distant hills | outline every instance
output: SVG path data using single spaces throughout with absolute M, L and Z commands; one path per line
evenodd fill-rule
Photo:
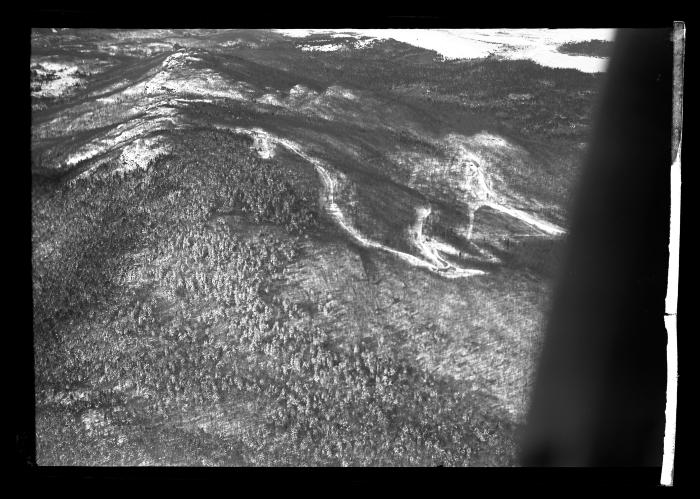
M 517 425 L 523 420 L 550 285 L 568 222 L 568 204 L 587 139 L 600 74 L 542 66 L 530 60 L 499 59 L 445 60 L 435 52 L 396 40 L 318 35 L 292 38 L 271 30 L 33 30 L 30 69 L 32 104 L 32 238 L 38 458 L 41 464 L 367 465 L 513 465 Z

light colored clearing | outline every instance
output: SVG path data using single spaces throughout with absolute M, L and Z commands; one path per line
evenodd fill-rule
M 148 119 L 169 117 L 173 120 L 177 119 L 178 108 L 185 104 L 195 102 L 212 103 L 213 99 L 193 98 L 170 98 L 164 95 L 145 97 L 127 97 L 118 94 L 97 99 L 99 105 L 95 105 L 95 101 L 89 101 L 58 112 L 52 120 L 33 126 L 32 131 L 32 139 L 39 139 L 70 135 L 82 131 L 113 125 L 119 122 L 127 122 L 135 119 L 145 112 Z
M 124 40 L 128 42 L 137 39 L 161 39 L 172 35 L 173 31 L 170 29 L 134 29 L 132 30 L 104 30 L 103 33 L 118 41 Z
M 187 52 L 182 51 L 178 51 L 167 57 L 161 64 L 163 68 L 170 69 L 176 69 L 185 67 L 187 62 L 195 62 L 203 60 Z
M 423 228 L 425 220 L 431 213 L 432 210 L 430 206 L 425 207 L 418 207 L 416 210 L 416 222 L 409 233 L 414 243 L 424 257 L 431 262 L 437 267 L 447 268 L 450 264 L 440 257 L 435 247 L 429 243 L 423 232 Z
M 349 42 L 345 41 L 341 43 L 312 44 L 304 44 L 297 46 L 303 51 L 320 51 L 324 52 L 344 50 L 360 50 L 370 46 L 377 40 L 374 38 L 369 38 L 365 39 L 357 39 Z
M 90 159 L 106 151 L 111 147 L 103 142 L 99 142 L 97 143 L 90 143 L 83 146 L 76 152 L 70 155 L 65 164 L 70 167 L 74 166 L 82 162 Z
M 357 242 L 364 247 L 377 249 L 387 252 L 412 265 L 430 270 L 448 278 L 454 278 L 485 274 L 485 272 L 477 269 L 465 269 L 450 265 L 438 265 L 415 256 L 389 247 L 366 237 L 351 225 L 346 219 L 340 208 L 335 201 L 335 194 L 337 190 L 337 180 L 330 174 L 328 169 L 322 161 L 306 153 L 301 146 L 290 140 L 274 136 L 258 128 L 254 129 L 246 129 L 238 127 L 232 130 L 238 133 L 244 133 L 254 136 L 265 136 L 267 140 L 282 146 L 298 155 L 313 165 L 320 177 L 325 189 L 326 207 L 328 212 L 338 225 Z
M 32 89 L 32 96 L 37 97 L 50 97 L 54 98 L 71 93 L 74 87 L 81 84 L 83 79 L 75 75 L 80 67 L 74 64 L 49 61 L 42 61 L 32 65 L 32 67 L 41 77 L 50 74 L 55 75 L 56 79 L 39 82 L 39 89 Z
M 234 40 L 228 40 L 217 46 L 227 48 L 231 47 L 242 48 L 259 48 L 261 45 L 253 41 L 241 39 Z
M 178 109 L 171 107 L 191 102 L 213 102 L 211 98 L 223 98 L 250 101 L 255 89 L 246 82 L 229 83 L 216 73 L 210 70 L 199 70 L 191 67 L 191 63 L 199 61 L 199 58 L 187 52 L 180 51 L 165 59 L 158 70 L 149 78 L 120 92 L 99 99 L 102 105 L 99 109 L 88 107 L 81 115 L 72 117 L 61 116 L 42 126 L 42 130 L 54 128 L 59 125 L 73 129 L 89 128 L 95 118 L 101 122 L 105 121 L 104 110 L 108 109 L 112 113 L 116 111 L 121 112 L 124 118 L 143 113 L 144 116 L 133 119 L 118 126 L 99 139 L 83 145 L 69 155 L 64 166 L 71 167 L 126 145 L 143 135 L 180 126 L 181 122 Z M 129 171 L 136 164 L 148 164 L 144 151 L 136 147 L 134 155 L 135 164 L 130 159 L 125 163 L 124 170 Z M 90 174 L 88 169 L 79 176 Z M 70 118 L 68 123 L 64 124 L 65 118 Z M 109 106 L 118 106 L 113 111 Z
M 457 161 L 466 166 L 465 178 L 462 188 L 468 193 L 474 212 L 482 206 L 486 206 L 517 219 L 549 235 L 558 236 L 565 233 L 564 229 L 556 225 L 536 217 L 526 212 L 510 206 L 510 196 L 494 191 L 493 185 L 503 184 L 502 180 L 494 170 L 493 158 L 500 156 L 522 157 L 522 152 L 503 138 L 485 132 L 481 132 L 457 144 Z M 448 140 L 452 140 L 454 145 L 455 136 L 448 136 Z M 473 151 L 479 151 L 478 155 Z
M 502 139 L 482 133 L 472 137 L 450 134 L 435 143 L 447 152 L 448 160 L 419 152 L 401 151 L 391 156 L 393 160 L 411 170 L 409 185 L 421 189 L 429 189 L 434 195 L 446 196 L 453 192 L 458 200 L 476 209 L 484 203 L 496 196 L 493 184 L 501 181 L 496 166 L 504 159 L 510 159 L 510 154 L 503 154 L 508 152 L 508 144 L 501 143 Z
M 564 43 L 597 39 L 611 41 L 616 33 L 614 29 L 443 29 L 436 30 L 418 29 L 337 29 L 333 30 L 313 29 L 281 29 L 276 31 L 291 37 L 306 37 L 313 34 L 326 34 L 332 37 L 361 36 L 366 39 L 375 40 L 390 39 L 438 52 L 444 59 L 472 59 L 493 56 L 505 59 L 529 59 L 548 67 L 577 69 L 584 72 L 605 72 L 608 60 L 596 57 L 578 56 L 560 53 L 557 48 Z
M 105 415 L 104 411 L 95 409 L 89 409 L 82 414 L 80 419 L 84 429 L 87 432 L 93 436 L 99 436 L 104 437 L 109 435 L 116 437 L 117 445 L 123 445 L 127 440 L 127 438 L 123 431 L 112 423 L 111 418 Z
M 431 241 L 431 245 L 439 252 L 461 258 L 464 253 L 453 246 L 445 243 L 433 238 Z M 487 250 L 475 246 L 469 250 L 474 251 L 478 254 L 480 258 L 491 263 L 501 263 L 501 259 L 497 257 Z
M 120 170 L 127 171 L 136 168 L 146 168 L 150 161 L 159 155 L 167 152 L 157 139 L 140 139 L 145 135 L 178 127 L 180 126 L 176 109 L 155 107 L 147 110 L 146 119 L 136 119 L 118 126 L 108 132 L 104 137 L 86 144 L 70 155 L 66 162 L 66 166 L 71 167 L 99 156 L 122 148 L 126 148 L 120 156 L 125 162 Z M 80 174 L 77 178 L 87 177 L 97 165 L 95 164 Z M 148 149 L 152 147 L 156 148 L 152 152 Z
M 298 84 L 290 88 L 289 93 L 288 99 L 294 101 L 307 100 L 312 99 L 318 97 L 318 92 L 315 91 L 301 84 Z
M 56 98 L 73 92 L 76 86 L 81 86 L 86 79 L 77 73 L 93 74 L 100 73 L 113 64 L 112 62 L 92 58 L 82 59 L 71 59 L 71 61 L 61 61 L 41 56 L 32 56 L 30 60 L 30 69 L 36 72 L 40 77 L 50 74 L 54 75 L 56 79 L 48 81 L 32 81 L 32 95 L 36 97 L 51 97 Z
M 173 102 L 182 103 L 189 103 L 193 102 L 206 103 L 211 103 L 215 102 L 211 99 L 193 98 L 175 98 L 177 99 L 172 99 Z
M 509 100 L 518 101 L 525 101 L 533 99 L 533 95 L 529 93 L 510 93 L 508 94 L 508 98 Z
M 88 94 L 90 97 L 94 97 L 99 102 L 109 102 L 113 100 L 113 96 L 101 97 L 107 94 L 113 94 L 122 90 L 126 89 L 131 83 L 129 80 L 125 79 L 115 83 L 108 86 L 92 92 Z
M 508 170 L 513 173 L 526 170 L 526 162 L 529 158 L 529 152 L 525 149 L 511 143 L 502 137 L 483 131 L 467 137 L 457 134 L 449 134 L 444 139 L 448 153 L 452 155 L 451 169 L 460 168 L 464 173 L 464 180 L 456 183 L 465 189 L 465 199 L 477 208 L 487 201 L 491 201 L 504 205 L 514 205 L 526 206 L 530 208 L 538 208 L 542 207 L 536 200 L 526 198 L 509 188 L 506 178 L 505 164 Z
M 85 429 L 89 432 L 93 432 L 103 430 L 109 424 L 103 413 L 101 411 L 94 409 L 90 409 L 81 415 L 81 420 Z
M 240 81 L 232 83 L 224 79 L 221 75 L 210 69 L 193 68 L 191 63 L 200 62 L 200 58 L 187 52 L 181 51 L 171 55 L 164 60 L 159 71 L 146 80 L 124 90 L 122 94 L 126 96 L 134 96 L 147 95 L 151 96 L 167 94 L 190 95 L 244 101 L 251 101 L 255 90 L 249 83 Z M 115 95 L 109 99 L 116 99 L 120 97 Z
M 448 161 L 420 153 L 400 152 L 391 157 L 398 163 L 411 168 L 410 185 L 421 190 L 428 190 L 435 195 L 446 196 L 452 194 L 457 196 L 456 200 L 465 203 L 469 211 L 469 226 L 467 234 L 470 239 L 474 213 L 482 207 L 486 206 L 517 219 L 549 235 L 558 236 L 565 233 L 564 229 L 513 206 L 514 203 L 532 207 L 540 205 L 534 200 L 523 199 L 509 191 L 498 166 L 504 164 L 518 164 L 527 155 L 527 151 L 510 143 L 502 137 L 485 132 L 481 132 L 469 137 L 456 134 L 449 134 L 436 144 L 448 151 Z
M 71 93 L 75 87 L 80 85 L 83 80 L 80 78 L 70 75 L 60 75 L 58 79 L 45 82 L 42 82 L 39 90 L 32 92 L 32 95 L 36 97 L 49 97 L 56 98 Z
M 97 50 L 111 56 L 124 55 L 147 57 L 160 53 L 172 50 L 172 45 L 168 43 L 158 42 L 142 43 L 106 43 L 102 42 L 97 44 Z
M 246 134 L 252 137 L 254 142 L 253 145 L 253 149 L 257 152 L 259 156 L 265 159 L 272 158 L 275 154 L 275 150 L 276 142 L 274 137 L 264 130 L 260 128 L 247 129 L 242 127 L 238 127 L 233 129 L 237 133 Z
M 43 69 L 43 72 L 63 72 L 72 73 L 78 71 L 78 66 L 74 64 L 59 62 L 47 61 L 35 63 L 40 67 L 36 68 L 40 73 Z
M 41 403 L 46 404 L 51 404 L 53 403 L 65 406 L 69 406 L 76 401 L 89 401 L 92 397 L 92 392 L 84 390 L 56 391 L 51 390 L 47 393 L 42 393 L 42 398 Z M 39 395 L 37 392 L 37 398 Z
M 315 91 L 301 84 L 297 84 L 289 89 L 287 97 L 279 92 L 269 92 L 255 99 L 257 103 L 284 108 L 294 112 L 308 113 L 324 119 L 333 120 L 348 119 L 354 122 L 361 121 L 364 127 L 375 125 L 381 126 L 386 124 L 376 116 L 378 103 L 369 96 L 363 95 L 344 87 L 336 85 L 331 86 L 321 93 Z M 255 91 L 250 87 L 247 97 Z M 349 107 L 348 103 L 352 103 Z
M 549 222 L 539 219 L 521 210 L 491 202 L 485 202 L 483 205 L 506 214 L 542 231 L 549 235 L 556 236 L 562 235 L 566 233 L 565 230 L 558 226 Z
M 304 45 L 300 46 L 302 51 L 320 51 L 325 52 L 343 50 L 347 50 L 349 47 L 344 44 L 326 44 L 322 45 Z
M 263 104 L 271 105 L 279 107 L 283 107 L 284 103 L 280 96 L 272 93 L 267 93 L 256 99 L 256 102 Z
M 432 208 L 428 206 L 417 208 L 416 217 L 416 222 L 409 233 L 414 244 L 425 258 L 432 263 L 439 272 L 446 273 L 448 277 L 456 277 L 474 275 L 476 271 L 472 269 L 467 269 L 456 266 L 441 257 L 439 253 L 450 254 L 454 256 L 461 256 L 461 252 L 452 246 L 425 236 L 423 232 L 423 226 L 426 219 L 432 212 Z
M 275 97 L 283 106 L 291 108 L 297 108 L 302 107 L 309 110 L 317 110 L 328 104 L 333 100 L 357 100 L 358 96 L 349 89 L 336 85 L 329 86 L 323 93 L 319 93 L 301 84 L 298 84 L 290 88 L 288 98 L 284 99 L 277 95 Z
M 250 99 L 250 92 L 246 85 L 242 83 L 232 84 L 224 80 L 221 76 L 210 70 L 203 70 L 179 75 L 175 75 L 168 71 L 161 71 L 149 80 L 124 90 L 125 95 L 143 94 L 148 95 L 157 95 L 167 93 L 182 95 L 195 95 L 245 101 Z
M 357 100 L 358 97 L 352 92 L 348 89 L 337 85 L 332 86 L 328 87 L 324 94 L 327 96 L 332 97 L 340 98 L 350 100 Z
M 354 46 L 355 49 L 361 49 L 366 48 L 371 46 L 375 43 L 376 39 L 368 38 L 364 39 L 356 40 Z
M 170 152 L 161 137 L 150 137 L 152 138 L 139 139 L 129 144 L 123 149 L 119 159 L 122 166 L 113 171 L 116 172 L 126 172 L 138 169 L 146 169 L 156 159 Z

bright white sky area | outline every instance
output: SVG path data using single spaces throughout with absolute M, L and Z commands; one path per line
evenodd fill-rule
M 312 34 L 328 34 L 333 37 L 358 36 L 380 39 L 391 39 L 438 52 L 446 59 L 465 59 L 482 58 L 491 55 L 505 59 L 530 59 L 544 66 L 560 68 L 572 68 L 591 73 L 606 71 L 608 59 L 586 56 L 578 56 L 565 54 L 558 51 L 557 47 L 563 43 L 593 40 L 613 41 L 616 29 L 604 29 L 332 29 L 285 29 L 276 31 L 291 37 L 305 37 Z

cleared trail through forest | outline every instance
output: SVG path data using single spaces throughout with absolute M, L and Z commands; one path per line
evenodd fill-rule
M 436 251 L 424 237 L 422 233 L 422 221 L 430 213 L 429 209 L 421 221 L 418 234 L 413 235 L 415 245 L 425 254 L 434 254 L 435 258 L 428 261 L 390 247 L 368 238 L 361 233 L 347 221 L 340 208 L 335 201 L 335 195 L 337 188 L 337 182 L 331 175 L 322 161 L 308 154 L 297 144 L 287 139 L 276 137 L 262 130 L 239 128 L 235 128 L 236 132 L 251 135 L 262 146 L 265 151 L 270 151 L 270 144 L 277 144 L 296 154 L 313 165 L 318 173 L 324 186 L 326 209 L 339 226 L 357 242 L 364 247 L 376 249 L 387 252 L 412 265 L 418 267 L 425 268 L 447 278 L 467 277 L 486 274 L 486 272 L 478 269 L 461 268 L 451 264 L 438 257 Z
M 556 236 L 562 235 L 566 233 L 564 229 L 556 225 L 546 221 L 541 220 L 523 211 L 490 201 L 484 203 L 484 205 L 522 221 L 527 224 L 538 229 L 543 232 L 549 235 Z
M 409 240 L 424 258 L 400 251 L 368 238 L 351 225 L 336 202 L 335 197 L 338 187 L 337 181 L 323 161 L 310 155 L 298 144 L 288 139 L 275 136 L 259 128 L 250 129 L 236 126 L 234 132 L 247 134 L 253 138 L 256 149 L 262 157 L 270 157 L 274 155 L 275 146 L 279 145 L 292 152 L 313 165 L 323 184 L 325 192 L 325 208 L 338 225 L 361 246 L 387 252 L 414 266 L 427 269 L 447 278 L 467 277 L 487 274 L 484 270 L 460 267 L 446 260 L 441 254 L 461 255 L 460 251 L 451 245 L 425 236 L 423 232 L 423 225 L 432 212 L 430 205 L 417 208 L 415 223 L 408 232 Z M 517 219 L 551 236 L 558 236 L 564 234 L 565 230 L 552 223 L 540 219 L 523 211 L 495 201 L 499 197 L 488 188 L 472 208 L 474 212 L 484 205 Z M 484 175 L 483 171 L 478 171 L 478 175 Z

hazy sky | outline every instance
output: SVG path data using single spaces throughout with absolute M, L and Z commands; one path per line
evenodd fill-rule
M 557 47 L 565 42 L 596 39 L 605 40 L 614 40 L 615 29 L 433 29 L 337 29 L 333 30 L 313 29 L 302 29 L 292 30 L 286 29 L 277 31 L 292 37 L 303 37 L 313 33 L 327 33 L 333 36 L 343 36 L 347 33 L 379 39 L 392 39 L 434 51 L 449 59 L 472 58 L 480 58 L 492 55 L 508 59 L 529 59 L 549 67 L 574 68 L 586 72 L 604 72 L 608 64 L 606 59 L 586 56 L 574 56 L 558 52 Z

